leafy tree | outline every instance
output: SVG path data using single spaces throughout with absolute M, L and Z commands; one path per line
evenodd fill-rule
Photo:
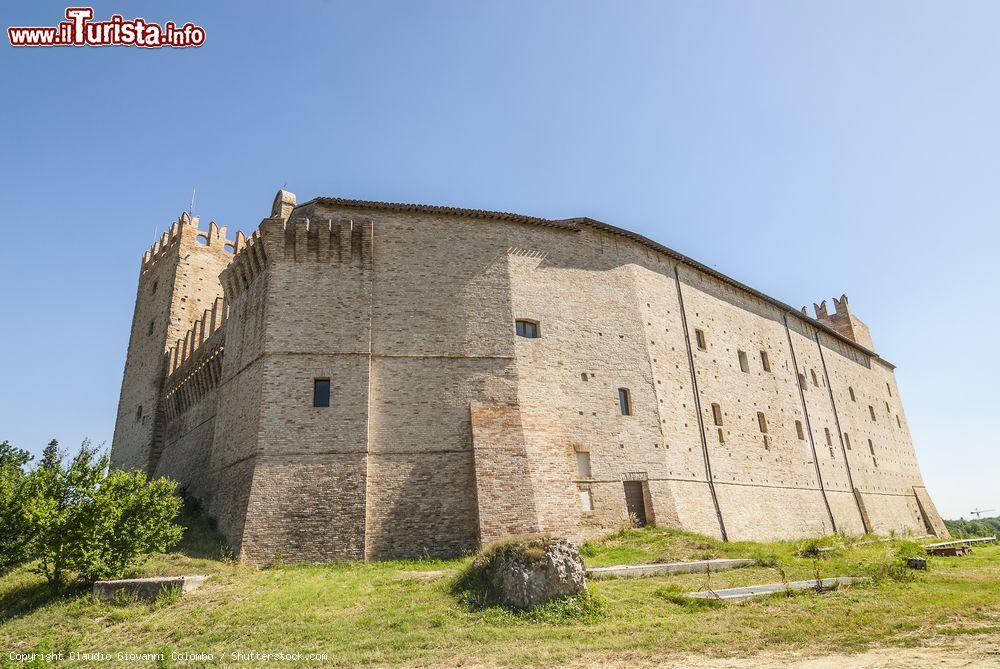
M 50 469 L 54 468 L 60 464 L 62 460 L 62 455 L 58 448 L 58 442 L 56 439 L 52 439 L 43 450 L 42 459 L 39 466 L 46 469 Z
M 972 520 L 967 520 L 963 519 L 955 520 L 946 520 L 944 521 L 950 532 L 956 538 L 967 538 L 993 536 L 1000 537 L 1000 517 L 989 517 Z
M 68 465 L 64 464 L 62 455 L 56 449 L 57 443 L 53 439 L 43 456 L 41 466 L 32 472 L 28 479 L 26 500 L 24 506 L 26 521 L 30 528 L 32 553 L 39 558 L 38 571 L 43 574 L 53 590 L 58 591 L 65 585 L 83 547 L 82 540 L 86 533 L 87 511 L 94 504 L 93 497 L 108 467 L 108 459 L 91 447 L 89 441 L 84 441 L 79 452 Z
M 0 544 L 0 575 L 29 557 L 29 529 L 24 513 L 24 503 L 27 477 L 24 466 L 33 458 L 28 452 L 14 447 L 6 441 L 0 443 L 0 537 L 4 537 Z
M 180 539 L 182 529 L 173 522 L 180 510 L 181 500 L 172 493 L 176 483 L 167 479 L 150 480 L 141 472 L 109 471 L 109 459 L 85 440 L 76 456 L 67 464 L 53 445 L 54 454 L 28 476 L 24 513 L 31 535 L 30 550 L 39 560 L 38 571 L 44 575 L 53 591 L 60 590 L 74 572 L 86 581 L 123 575 L 127 569 L 141 563 L 150 552 L 165 550 Z
M 175 482 L 165 478 L 150 481 L 143 472 L 114 470 L 108 474 L 93 497 L 94 503 L 86 520 L 82 548 L 74 557 L 74 568 L 84 580 L 89 581 L 125 575 L 126 571 L 141 564 L 152 552 L 163 552 L 180 540 L 184 529 L 173 522 L 180 512 L 182 500 L 174 494 Z
M 9 466 L 18 468 L 22 468 L 34 458 L 25 450 L 13 447 L 6 439 L 0 445 L 0 469 Z

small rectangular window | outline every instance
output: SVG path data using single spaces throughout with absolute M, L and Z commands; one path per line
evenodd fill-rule
M 539 338 L 539 326 L 537 322 L 526 320 L 517 320 L 515 324 L 516 334 L 517 336 L 525 338 Z
M 849 390 L 849 394 L 851 401 L 855 401 L 856 403 L 856 398 L 855 393 L 853 387 L 849 387 L 848 390 Z
M 757 412 L 757 416 L 759 427 L 760 432 L 766 434 L 768 430 L 767 429 L 767 425 L 765 415 L 761 412 Z
M 828 447 L 832 447 L 832 443 L 831 434 L 829 428 L 824 428 L 825 435 L 825 439 L 828 446 Z
M 800 387 L 804 392 L 807 388 L 807 385 L 806 378 L 804 374 L 805 373 L 799 373 L 799 379 Z
M 747 355 L 745 351 L 739 350 L 737 352 L 738 354 L 739 364 L 742 372 L 749 373 L 749 367 Z
M 619 388 L 618 390 L 620 409 L 621 414 L 627 416 L 632 415 L 632 410 L 629 390 L 625 388 Z
M 817 375 L 815 371 L 815 369 L 810 369 L 811 376 L 813 384 L 815 387 L 819 387 L 819 383 Z
M 723 426 L 723 417 L 720 405 L 716 403 L 711 404 L 712 410 L 713 418 L 715 426 Z
M 707 350 L 707 344 L 705 334 L 703 330 L 699 329 L 695 329 L 695 333 L 696 343 L 697 347 L 701 350 Z
M 875 422 L 876 420 L 876 415 L 873 406 L 869 405 L 870 416 L 872 421 Z
M 760 355 L 762 367 L 765 372 L 771 372 L 771 368 L 767 351 L 761 349 Z
M 800 441 L 805 439 L 802 422 L 796 419 L 795 424 L 797 437 Z
M 849 437 L 848 433 L 844 432 L 844 439 L 845 445 L 848 450 L 851 450 L 851 446 Z
M 588 452 L 577 452 L 576 455 L 578 477 L 582 479 L 592 479 L 590 453 Z
M 313 407 L 330 407 L 330 379 L 314 379 L 314 388 Z
M 581 509 L 585 512 L 592 512 L 594 509 L 592 493 L 589 489 L 581 489 L 579 492 L 579 496 Z

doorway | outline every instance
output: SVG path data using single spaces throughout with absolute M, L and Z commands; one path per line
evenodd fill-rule
M 647 525 L 647 520 L 644 497 L 643 483 L 640 481 L 624 481 L 624 487 L 626 506 L 627 513 L 634 519 L 636 527 L 641 527 Z

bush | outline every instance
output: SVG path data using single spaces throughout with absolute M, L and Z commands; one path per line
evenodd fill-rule
M 7 441 L 0 443 L 0 537 L 4 537 L 0 544 L 0 575 L 29 558 L 29 531 L 24 512 L 24 504 L 27 476 L 24 467 L 32 458 L 26 451 L 12 447 Z
M 182 529 L 173 522 L 180 510 L 181 500 L 173 494 L 175 483 L 167 479 L 150 480 L 141 472 L 109 471 L 109 460 L 85 441 L 77 455 L 66 465 L 61 454 L 48 452 L 42 466 L 27 475 L 23 505 L 28 551 L 39 560 L 38 568 L 55 592 L 65 586 L 71 573 L 75 573 L 85 582 L 111 577 L 122 577 L 128 569 L 138 565 L 152 552 L 165 550 L 179 541 Z

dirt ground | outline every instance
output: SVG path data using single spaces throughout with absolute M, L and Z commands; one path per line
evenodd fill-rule
M 935 638 L 918 647 L 888 647 L 876 648 L 854 654 L 815 655 L 808 652 L 764 654 L 742 658 L 708 658 L 695 656 L 675 659 L 666 659 L 650 662 L 651 658 L 617 658 L 605 661 L 582 661 L 573 667 L 604 667 L 608 669 L 646 667 L 658 667 L 662 669 L 911 669 L 927 667 L 938 669 L 1000 669 L 1000 635 L 969 636 L 959 635 Z

